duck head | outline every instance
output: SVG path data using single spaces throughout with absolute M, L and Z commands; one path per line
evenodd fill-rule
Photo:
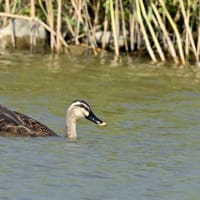
M 76 100 L 72 102 L 67 111 L 66 116 L 66 117 L 67 135 L 65 135 L 69 138 L 77 138 L 76 127 L 76 121 L 79 119 L 84 118 L 100 126 L 104 126 L 107 124 L 101 120 L 96 116 L 87 102 L 83 100 Z

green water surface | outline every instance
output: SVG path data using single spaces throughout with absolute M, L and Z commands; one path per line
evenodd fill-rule
M 166 200 L 173 199 L 180 200 L 199 199 L 200 193 L 200 80 L 200 71 L 192 66 L 182 69 L 169 64 L 153 64 L 145 60 L 123 58 L 117 65 L 111 56 L 97 57 L 83 55 L 78 57 L 68 56 L 34 55 L 23 53 L 0 54 L 0 103 L 14 110 L 25 113 L 47 125 L 62 137 L 28 138 L 0 137 L 0 199 L 5 200 L 53 200 L 57 199 L 62 200 L 68 199 L 99 200 L 103 199 L 116 200 L 126 199 L 147 200 Z M 68 105 L 75 99 L 83 99 L 89 102 L 97 116 L 108 123 L 107 127 L 98 127 L 87 120 L 81 120 L 78 125 L 78 140 L 73 142 L 68 141 L 64 138 L 65 132 L 65 112 Z

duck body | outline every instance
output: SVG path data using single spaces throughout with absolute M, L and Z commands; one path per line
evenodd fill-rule
M 8 136 L 35 137 L 56 136 L 58 135 L 52 130 L 45 125 L 34 119 L 24 114 L 14 111 L 11 110 L 1 105 L 0 106 L 0 136 Z M 88 103 L 82 100 L 74 100 L 69 107 L 66 112 L 66 136 L 67 138 L 76 139 L 77 137 L 76 128 L 76 124 L 77 120 L 81 118 L 85 118 L 90 121 L 91 121 L 96 124 L 101 126 L 105 126 L 107 124 L 106 123 L 97 118 L 93 112 L 92 112 L 91 108 Z
M 0 105 L 0 136 L 21 136 L 23 137 L 28 136 L 32 137 L 43 136 L 56 136 L 57 134 L 49 128 L 43 124 L 36 120 L 26 115 L 9 109 Z

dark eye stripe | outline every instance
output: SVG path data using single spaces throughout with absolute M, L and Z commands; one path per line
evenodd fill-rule
M 80 105 L 75 105 L 82 108 L 83 108 L 89 112 L 90 112 L 90 109 L 83 104 L 78 104 Z

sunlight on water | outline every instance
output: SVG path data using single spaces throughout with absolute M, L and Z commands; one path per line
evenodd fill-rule
M 0 144 L 0 199 L 27 199 L 31 200 L 56 199 L 114 199 L 167 199 L 198 199 L 200 195 L 199 189 L 200 141 L 200 127 L 199 123 L 200 115 L 200 97 L 199 70 L 192 67 L 181 69 L 170 64 L 154 65 L 148 62 L 123 58 L 117 65 L 111 56 L 97 57 L 72 57 L 66 56 L 54 57 L 50 55 L 31 55 L 27 53 L 0 54 L 0 78 L 1 104 L 17 111 L 22 112 L 42 122 L 58 133 L 62 137 L 34 138 L 7 138 L 1 137 Z M 78 125 L 78 140 L 74 142 L 67 141 L 64 137 L 65 133 L 65 114 L 67 107 L 75 99 L 84 99 L 88 101 L 97 115 L 108 123 L 107 127 L 101 128 L 85 120 L 81 120 Z

